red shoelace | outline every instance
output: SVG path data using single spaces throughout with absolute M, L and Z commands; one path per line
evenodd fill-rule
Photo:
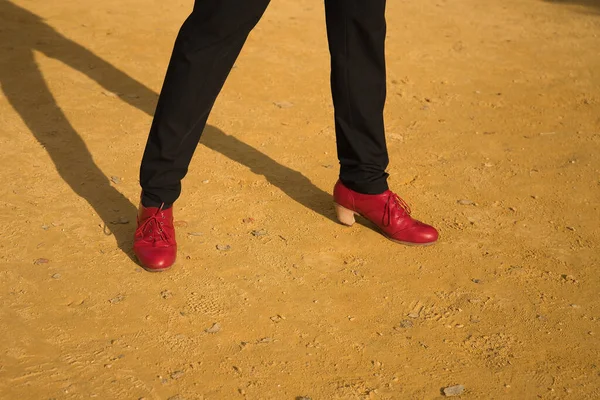
M 136 231 L 136 235 L 140 234 L 146 240 L 152 241 L 156 242 L 161 240 L 167 242 L 170 240 L 169 235 L 161 228 L 164 224 L 164 215 L 162 212 L 163 204 L 154 215 L 145 220 L 143 224 L 139 226 Z M 155 237 L 153 235 L 156 231 L 160 237 L 160 240 L 155 240 Z M 147 233 L 151 233 L 147 236 L 145 234 Z
M 400 209 L 403 211 L 402 216 L 407 215 L 407 216 L 411 214 L 411 210 L 408 204 L 400 197 L 396 193 L 391 193 L 388 198 L 386 203 L 384 212 L 383 221 L 384 226 L 389 226 L 391 222 L 392 217 L 392 213 L 394 209 Z

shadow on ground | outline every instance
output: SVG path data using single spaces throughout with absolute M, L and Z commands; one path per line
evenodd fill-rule
M 269 157 L 231 135 L 226 134 L 214 126 L 207 126 L 202 137 L 201 144 L 221 154 L 238 163 L 246 166 L 256 174 L 265 176 L 268 182 L 282 190 L 289 197 L 313 211 L 333 221 L 334 217 L 331 195 L 315 186 L 308 178 L 299 172 L 278 163 Z
M 600 15 L 600 0 L 542 0 L 548 3 L 560 4 L 565 5 L 576 5 L 588 7 L 592 13 Z
M 120 99 L 152 116 L 158 95 L 143 84 L 56 31 L 38 16 L 6 0 L 0 0 L 0 88 L 10 104 L 21 117 L 39 144 L 45 148 L 59 174 L 75 193 L 84 198 L 112 231 L 121 250 L 133 259 L 131 249 L 134 224 L 122 225 L 110 224 L 125 214 L 135 220 L 136 206 L 115 188 L 96 164 L 85 143 L 69 121 L 53 96 L 34 58 L 34 50 L 64 63 L 87 76 L 112 93 L 128 93 Z M 304 175 L 280 164 L 254 148 L 214 127 L 208 126 L 203 143 L 208 147 L 248 167 L 254 172 L 265 176 L 269 182 L 278 187 L 291 198 L 315 212 L 332 219 L 330 195 L 315 186 Z M 145 133 L 140 133 L 140 140 L 146 141 Z

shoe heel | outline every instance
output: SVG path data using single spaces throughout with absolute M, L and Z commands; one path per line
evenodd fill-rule
M 351 226 L 355 223 L 355 216 L 354 218 L 355 213 L 347 208 L 343 207 L 336 203 L 334 203 L 335 208 L 338 220 L 344 225 Z

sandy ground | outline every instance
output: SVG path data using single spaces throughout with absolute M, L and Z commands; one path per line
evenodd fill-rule
M 388 5 L 388 101 L 386 111 L 392 188 L 412 205 L 414 216 L 439 227 L 442 241 L 430 248 L 406 248 L 384 239 L 367 223 L 348 228 L 335 223 L 330 193 L 337 174 L 323 5 L 317 0 L 275 0 L 251 36 L 216 105 L 175 209 L 180 249 L 178 264 L 168 273 L 147 274 L 132 259 L 131 246 L 138 197 L 138 165 L 176 31 L 191 8 L 191 0 L 74 1 L 0 0 L 0 176 L 2 180 L 0 252 L 0 399 L 297 399 L 437 399 L 445 386 L 464 384 L 463 399 L 600 399 L 600 72 L 600 1 L 481 0 L 391 0 Z M 294 106 L 280 109 L 275 102 L 290 102 Z

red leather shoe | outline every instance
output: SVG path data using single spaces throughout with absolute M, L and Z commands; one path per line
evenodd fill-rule
M 352 226 L 355 221 L 355 215 L 360 215 L 372 222 L 392 241 L 408 245 L 430 245 L 437 241 L 438 233 L 435 228 L 414 219 L 410 216 L 411 212 L 410 207 L 396 194 L 388 190 L 381 194 L 373 195 L 358 193 L 346 187 L 339 179 L 334 188 L 334 197 L 335 207 L 338 219 L 343 225 Z
M 161 208 L 151 207 L 146 208 L 140 205 L 137 220 L 137 229 L 135 233 L 133 249 L 142 267 L 148 271 L 155 272 L 163 271 L 169 269 L 174 263 L 176 259 L 177 247 L 173 222 L 173 214 L 172 207 L 166 210 Z

